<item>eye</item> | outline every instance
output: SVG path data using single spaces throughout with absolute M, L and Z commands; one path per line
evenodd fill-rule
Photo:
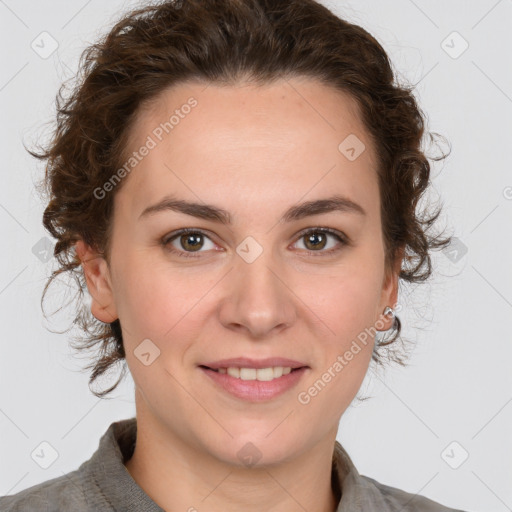
M 327 228 L 310 228 L 301 232 L 297 242 L 305 240 L 306 251 L 310 254 L 315 256 L 328 255 L 338 252 L 344 246 L 349 244 L 348 238 L 340 232 Z M 185 228 L 161 240 L 162 245 L 170 252 L 181 257 L 190 257 L 194 258 L 201 257 L 192 254 L 199 253 L 204 246 L 205 239 L 210 241 L 211 246 L 205 248 L 216 250 L 215 246 L 208 235 L 201 230 L 193 228 Z M 327 241 L 329 237 L 333 238 L 339 242 L 338 246 L 327 250 L 322 250 L 328 245 Z
M 305 240 L 306 251 L 310 253 L 321 253 L 319 254 L 311 254 L 314 256 L 322 256 L 332 254 L 338 252 L 344 245 L 348 245 L 348 241 L 344 235 L 336 231 L 329 228 L 312 228 L 300 233 L 298 242 L 304 240 Z M 322 250 L 328 245 L 327 241 L 328 237 L 332 237 L 338 241 L 340 245 L 334 247 L 324 251 Z
M 193 252 L 199 252 L 204 243 L 204 239 L 211 240 L 202 230 L 186 228 L 179 231 L 180 232 L 175 233 L 169 238 L 164 238 L 161 243 L 172 253 L 174 253 L 184 257 L 199 257 L 186 253 Z M 174 241 L 181 246 L 181 248 L 171 244 Z

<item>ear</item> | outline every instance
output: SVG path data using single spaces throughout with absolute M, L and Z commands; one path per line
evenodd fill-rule
M 110 323 L 118 318 L 117 311 L 115 305 L 109 269 L 106 261 L 103 256 L 80 239 L 75 245 L 75 251 L 81 262 L 88 290 L 91 296 L 91 313 L 100 321 L 106 323 Z
M 381 330 L 386 330 L 391 328 L 393 324 L 393 318 L 383 316 L 384 309 L 388 306 L 394 309 L 396 306 L 398 298 L 398 290 L 399 276 L 405 251 L 405 246 L 402 246 L 398 251 L 394 264 L 392 269 L 387 270 L 384 280 L 383 285 L 380 304 L 379 318 L 386 322 L 386 327 Z

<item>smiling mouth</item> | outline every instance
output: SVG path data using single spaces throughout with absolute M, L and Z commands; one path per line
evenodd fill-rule
M 234 378 L 242 380 L 247 380 L 270 381 L 281 377 L 290 373 L 298 371 L 306 368 L 305 366 L 296 368 L 278 366 L 263 368 L 258 368 L 232 367 L 222 368 L 222 367 L 214 369 L 204 365 L 200 365 L 200 367 L 210 371 L 222 374 L 226 374 Z

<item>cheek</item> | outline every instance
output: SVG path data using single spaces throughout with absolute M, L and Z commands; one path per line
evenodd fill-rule
M 381 291 L 380 287 L 381 277 L 376 273 L 372 273 L 367 270 L 359 273 L 356 268 L 347 266 L 339 275 L 334 275 L 324 281 L 325 286 L 322 291 L 315 285 L 314 305 L 315 310 L 319 312 L 333 332 L 331 338 L 336 339 L 335 343 L 355 336 L 363 329 L 372 325 L 375 321 L 374 315 L 380 298 Z M 365 266 L 366 270 L 372 266 Z
M 131 252 L 118 249 L 116 262 L 114 264 L 116 271 L 114 286 L 114 292 L 117 310 L 122 324 L 128 333 L 133 333 L 140 337 L 160 336 L 174 325 L 181 312 L 183 301 L 180 281 L 169 275 L 169 269 L 163 267 L 161 262 L 152 261 L 149 251 Z
M 200 328 L 204 302 L 200 300 L 215 284 L 219 279 L 218 275 L 184 272 L 161 257 L 154 257 L 157 251 L 153 250 L 126 252 L 117 262 L 117 276 L 115 287 L 116 305 L 121 323 L 131 341 L 125 340 L 133 345 L 146 338 L 153 339 L 162 349 L 172 343 L 173 350 L 183 350 L 183 343 L 196 335 L 195 331 Z
M 352 272 L 344 272 L 329 281 L 329 291 L 316 301 L 315 311 L 320 311 L 319 316 L 329 328 L 322 338 L 322 348 L 321 363 L 310 380 L 309 384 L 322 389 L 326 388 L 318 402 L 323 404 L 322 407 L 334 407 L 333 411 L 344 410 L 350 403 L 357 392 L 367 372 L 374 346 L 375 311 L 380 297 L 379 281 L 381 277 L 376 273 L 359 273 L 354 268 Z M 375 268 L 377 262 L 373 262 Z
M 313 405 L 320 415 L 324 416 L 326 422 L 334 421 L 340 416 L 340 412 L 346 410 L 358 392 L 368 370 L 374 345 L 373 314 L 375 303 L 371 288 L 361 288 L 359 280 L 358 285 L 352 288 L 348 286 L 333 299 L 329 307 L 322 309 L 322 318 L 332 332 L 322 337 L 319 352 L 319 363 L 301 390 L 305 393 L 304 400 Z

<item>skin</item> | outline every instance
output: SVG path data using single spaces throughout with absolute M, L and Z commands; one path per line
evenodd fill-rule
M 104 323 L 120 318 L 128 366 L 134 379 L 138 435 L 134 455 L 124 464 L 137 483 L 163 510 L 258 511 L 333 511 L 338 506 L 330 484 L 332 454 L 340 418 L 358 392 L 370 364 L 373 338 L 362 349 L 306 406 L 297 400 L 298 392 L 306 390 L 348 349 L 359 333 L 381 321 L 378 330 L 390 329 L 392 320 L 382 316 L 385 307 L 397 304 L 399 258 L 393 269 L 385 269 L 375 152 L 352 97 L 307 78 L 293 78 L 260 87 L 241 83 L 234 86 L 186 83 L 168 89 L 140 113 L 132 128 L 129 150 L 139 149 L 153 129 L 193 96 L 199 103 L 130 173 L 115 194 L 110 262 L 80 240 L 76 245 L 92 299 L 91 312 Z M 298 385 L 279 396 L 256 404 L 233 397 L 215 387 L 198 364 L 238 355 L 260 359 L 277 355 L 298 360 L 309 366 Z M 140 213 L 170 192 L 177 198 L 217 205 L 230 212 L 234 223 L 230 226 L 168 210 L 139 220 Z M 336 193 L 349 198 L 363 207 L 367 215 L 338 212 L 324 213 L 288 223 L 277 223 L 286 208 L 307 201 L 329 197 Z M 159 240 L 186 226 L 207 231 L 195 253 L 179 235 L 170 245 L 190 258 L 171 253 Z M 343 245 L 331 235 L 317 249 L 300 230 L 321 227 L 336 229 L 348 237 L 351 244 Z M 337 148 L 349 134 L 355 134 L 367 147 L 356 160 L 350 162 Z M 250 235 L 264 250 L 253 263 L 248 263 L 235 252 L 238 245 Z M 146 367 L 133 352 L 146 337 L 160 349 L 160 355 Z M 261 452 L 261 459 L 252 467 L 245 466 L 236 454 L 249 441 Z M 341 248 L 329 255 L 329 248 Z

